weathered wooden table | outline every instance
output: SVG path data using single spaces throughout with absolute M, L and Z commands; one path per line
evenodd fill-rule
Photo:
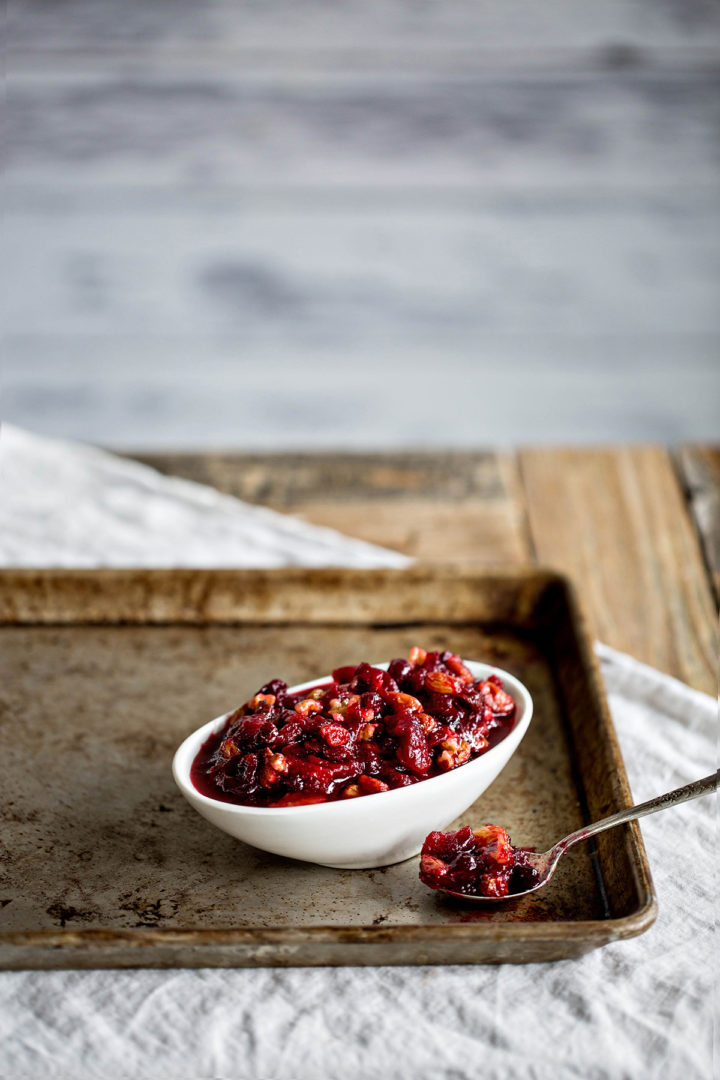
M 507 566 L 535 562 L 566 572 L 578 587 L 595 636 L 711 695 L 717 688 L 717 602 L 720 597 L 720 447 L 682 447 L 670 452 L 660 447 L 630 446 L 599 449 L 528 449 L 517 452 L 439 452 L 302 454 L 170 453 L 133 455 L 163 471 L 210 484 L 223 491 L 404 552 L 425 561 Z

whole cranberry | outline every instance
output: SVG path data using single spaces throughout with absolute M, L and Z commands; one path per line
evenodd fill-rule
M 369 708 L 373 710 L 376 717 L 380 717 L 386 708 L 386 700 L 378 691 L 366 691 L 361 695 L 360 708 L 365 709 Z
M 362 763 L 362 770 L 365 774 L 376 777 L 380 775 L 384 767 L 384 763 L 377 745 L 372 741 L 363 741 L 358 744 L 356 751 Z
M 258 694 L 274 695 L 278 704 L 284 704 L 287 694 L 288 688 L 288 684 L 284 681 L 280 679 L 273 679 L 262 687 L 258 692 Z
M 336 684 L 348 684 L 353 678 L 357 669 L 357 665 L 347 665 L 334 669 L 332 672 L 332 678 Z
M 428 748 L 423 727 L 420 721 L 410 713 L 406 712 L 394 719 L 391 732 L 398 742 L 397 755 L 399 762 L 414 773 L 424 773 L 428 771 L 431 765 L 432 761 Z
M 404 689 L 403 683 L 414 670 L 413 666 L 406 660 L 402 658 L 397 658 L 390 663 L 388 670 L 389 675 L 395 680 L 400 689 Z
M 274 745 L 278 739 L 278 729 L 265 715 L 245 717 L 238 725 L 235 739 L 244 747 L 249 750 L 253 750 Z
M 251 795 L 258 789 L 259 757 L 254 752 L 245 755 L 238 761 L 232 764 L 221 780 L 221 786 L 224 791 L 229 791 L 245 795 Z

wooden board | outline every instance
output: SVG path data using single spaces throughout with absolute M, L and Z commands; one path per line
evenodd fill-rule
M 528 562 L 529 548 L 516 461 L 511 453 L 438 451 L 432 454 L 416 452 L 336 454 L 281 453 L 272 455 L 210 454 L 141 454 L 132 456 L 162 471 L 204 483 L 242 499 L 270 507 L 400 551 L 428 563 L 453 561 L 483 565 L 516 565 Z
M 716 617 L 698 539 L 686 508 L 684 497 L 666 450 L 652 446 L 614 449 L 528 450 L 519 454 L 530 527 L 537 558 L 541 563 L 564 570 L 582 589 L 590 610 L 592 632 L 604 641 L 674 675 L 698 689 L 714 695 L 716 687 L 717 641 Z
M 574 594 L 562 577 L 533 569 L 502 573 L 420 567 L 405 571 L 8 571 L 0 574 L 0 668 L 5 857 L 0 910 L 0 959 L 7 968 L 522 962 L 574 957 L 602 944 L 645 931 L 655 916 L 655 898 L 637 825 L 611 831 L 568 854 L 551 885 L 536 896 L 487 911 L 454 906 L 424 889 L 417 881 L 417 859 L 377 871 L 334 871 L 260 853 L 213 829 L 182 800 L 170 777 L 174 747 L 195 727 L 246 698 L 269 677 L 280 673 L 293 683 L 349 660 L 404 655 L 414 642 L 452 649 L 506 668 L 522 678 L 534 696 L 536 713 L 528 735 L 502 775 L 461 820 L 475 825 L 494 820 L 507 824 L 516 843 L 546 847 L 566 832 L 631 802 L 625 773 Z
M 471 561 L 483 566 L 514 565 L 538 560 L 568 575 L 581 591 L 594 633 L 606 642 L 706 692 L 715 693 L 716 617 L 712 587 L 696 532 L 697 523 L 707 562 L 719 578 L 720 504 L 720 456 L 716 447 L 695 447 L 683 454 L 690 506 L 670 455 L 665 449 L 627 446 L 621 449 L 532 449 L 518 455 L 488 451 L 340 454 L 155 453 L 136 456 L 162 471 L 207 483 L 243 499 L 297 515 L 434 562 Z

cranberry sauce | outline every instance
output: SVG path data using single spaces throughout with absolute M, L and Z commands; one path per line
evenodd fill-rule
M 538 873 L 528 864 L 527 855 L 531 849 L 513 847 L 508 834 L 502 827 L 488 824 L 477 830 L 465 827 L 453 832 L 431 832 L 426 838 L 421 853 L 420 880 L 431 888 L 492 898 L 500 898 L 529 889 L 538 881 Z
M 394 659 L 386 672 L 365 663 L 335 669 L 331 682 L 291 695 L 285 682 L 276 679 L 262 687 L 254 697 L 230 716 L 222 730 L 205 741 L 192 764 L 191 779 L 198 792 L 219 800 L 243 805 L 281 807 L 352 798 L 406 786 L 449 771 L 482 754 L 508 734 L 515 722 L 515 704 L 496 675 L 476 682 L 461 658 L 450 652 L 429 652 L 414 646 L 408 659 Z

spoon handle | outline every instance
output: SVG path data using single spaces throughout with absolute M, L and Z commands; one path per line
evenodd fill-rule
M 715 773 L 637 805 L 627 808 L 580 829 L 570 834 L 556 844 L 554 848 L 564 851 L 574 844 L 615 826 L 668 808 L 710 793 L 717 790 L 720 770 Z

